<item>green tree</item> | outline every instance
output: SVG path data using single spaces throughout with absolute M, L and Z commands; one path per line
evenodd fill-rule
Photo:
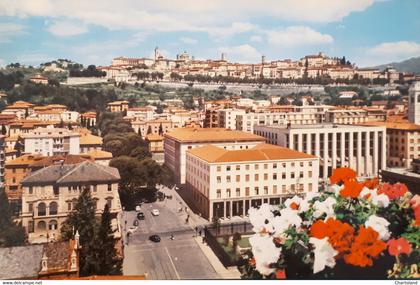
M 6 247 L 23 245 L 26 239 L 25 232 L 22 226 L 14 223 L 12 219 L 9 201 L 5 192 L 4 187 L 1 187 L 0 190 L 0 247 Z
M 130 152 L 130 156 L 139 159 L 137 160 L 142 160 L 149 157 L 153 157 L 152 156 L 149 150 L 146 146 L 139 146 L 135 148 Z
M 115 240 L 113 236 L 113 232 L 111 226 L 111 216 L 108 204 L 106 204 L 103 212 L 101 217 L 101 221 L 99 226 L 95 237 L 96 257 L 97 259 L 95 273 L 98 275 L 120 275 L 122 272 L 122 261 L 117 255 L 115 244 Z
M 89 188 L 84 188 L 78 199 L 74 209 L 63 224 L 61 230 L 62 239 L 67 240 L 71 239 L 76 231 L 79 232 L 81 249 L 80 254 L 80 276 L 87 276 L 96 274 L 97 260 L 95 257 L 96 253 L 95 242 L 95 228 L 96 224 L 95 215 L 95 202 L 92 197 Z
M 163 135 L 163 128 L 162 123 L 160 123 L 159 128 L 159 135 Z

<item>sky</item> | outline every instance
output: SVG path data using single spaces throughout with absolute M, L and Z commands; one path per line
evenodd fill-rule
M 110 65 L 113 58 L 118 56 L 135 57 L 152 57 L 154 48 L 158 46 L 164 58 L 174 58 L 185 50 L 197 59 L 218 59 L 223 51 L 231 62 L 255 63 L 261 61 L 261 56 L 265 55 L 267 60 L 290 59 L 295 60 L 309 54 L 316 54 L 321 51 L 332 57 L 344 57 L 359 66 L 363 67 L 403 60 L 420 55 L 420 0 L 414 0 L 150 0 L 8 0 L 0 0 L 0 67 L 15 61 L 32 66 L 59 58 L 65 58 L 85 64 Z

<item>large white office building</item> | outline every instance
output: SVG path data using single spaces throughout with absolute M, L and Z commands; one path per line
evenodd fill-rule
M 331 174 L 333 169 L 340 167 L 349 167 L 355 169 L 360 177 L 372 177 L 377 176 L 380 170 L 386 168 L 386 128 L 383 126 L 362 126 L 346 125 L 317 124 L 313 125 L 266 126 L 254 126 L 254 133 L 265 137 L 269 143 L 286 147 L 299 151 L 314 155 L 320 158 L 320 177 L 326 181 Z
M 319 160 L 316 156 L 281 147 L 268 144 L 259 144 L 252 148 L 239 150 L 229 150 L 211 145 L 204 146 L 188 150 L 186 156 L 186 188 L 191 198 L 191 203 L 201 215 L 207 219 L 240 216 L 245 216 L 249 208 L 259 206 L 263 203 L 278 205 L 285 199 L 296 194 L 304 195 L 305 193 L 318 192 Z

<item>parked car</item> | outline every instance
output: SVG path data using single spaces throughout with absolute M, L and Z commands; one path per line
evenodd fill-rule
M 138 204 L 135 208 L 136 213 L 137 212 L 141 211 L 141 206 L 139 205 Z
M 149 240 L 154 241 L 152 242 L 156 242 L 156 243 L 161 241 L 161 239 L 159 235 L 151 235 L 150 237 L 149 235 Z
M 168 199 L 172 199 L 173 198 L 172 195 L 166 195 L 165 197 Z
M 160 214 L 159 210 L 157 209 L 153 209 L 151 212 L 153 216 L 159 216 Z
M 145 216 L 143 212 L 139 212 L 137 215 L 137 219 L 140 220 L 144 220 L 145 218 Z
M 139 225 L 139 221 L 138 220 L 134 220 L 133 225 L 133 226 L 137 227 Z

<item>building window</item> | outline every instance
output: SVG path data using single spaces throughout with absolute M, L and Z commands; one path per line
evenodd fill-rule
M 309 183 L 308 188 L 308 192 L 311 192 L 312 190 L 312 183 Z
M 107 186 L 108 191 L 112 191 L 112 184 L 108 184 L 108 188 Z
M 250 178 L 250 176 L 248 173 L 245 177 L 246 182 L 249 182 Z
M 58 211 L 58 204 L 55 202 L 51 202 L 49 205 L 49 214 L 52 215 L 56 215 Z
M 229 199 L 231 196 L 231 191 L 228 187 L 228 189 L 226 189 L 226 195 Z
M 249 170 L 250 169 L 250 165 L 245 165 L 246 170 Z
M 71 211 L 72 209 L 72 202 L 67 202 L 68 207 L 68 211 Z
M 286 173 L 282 173 L 282 179 L 286 179 Z
M 273 194 L 277 194 L 277 185 L 273 185 Z
M 277 169 L 277 163 L 274 163 L 273 165 L 273 169 Z
M 46 214 L 46 204 L 42 202 L 38 204 L 38 216 L 45 216 Z
M 301 171 L 299 177 L 302 178 L 304 177 L 304 173 L 302 172 Z
M 308 177 L 311 178 L 312 178 L 312 171 L 309 171 L 308 173 Z
M 273 173 L 273 180 L 277 180 L 277 173 Z
M 28 224 L 28 233 L 33 233 L 34 231 L 34 222 L 33 221 L 29 221 Z
M 54 186 L 53 188 L 53 192 L 55 196 L 58 196 L 59 194 L 59 187 L 58 186 Z
M 231 166 L 226 166 L 226 171 L 230 171 L 231 170 Z
M 107 197 L 106 202 L 110 210 L 112 207 L 112 198 L 108 198 Z
M 217 172 L 220 172 L 221 170 L 221 166 L 217 166 Z
M 240 195 L 240 188 L 236 188 L 236 197 L 239 197 Z
M 291 178 L 294 179 L 295 177 L 295 173 L 293 171 L 291 174 Z
M 268 186 L 264 186 L 264 194 L 267 195 L 268 195 Z
M 71 193 L 71 188 L 72 187 L 68 186 L 68 193 Z
M 264 175 L 264 180 L 268 180 L 268 174 L 266 172 Z
M 257 164 L 254 165 L 255 170 L 258 170 L 259 169 L 259 165 Z
M 240 165 L 236 165 L 236 170 L 240 171 L 238 170 L 240 170 Z
M 254 187 L 254 195 L 259 195 L 259 188 L 258 187 Z
M 55 220 L 51 220 L 48 225 L 49 230 L 53 231 L 56 230 L 57 230 L 58 226 L 57 221 Z
M 97 192 L 97 185 L 95 185 L 97 184 L 93 185 L 93 192 Z
M 31 185 L 29 188 L 29 194 L 33 194 L 33 188 Z
M 217 198 L 221 198 L 221 190 L 219 189 L 217 189 Z
M 221 183 L 221 176 L 217 176 L 217 183 Z
M 240 175 L 236 175 L 236 182 L 240 182 Z
M 254 175 L 254 180 L 257 181 L 259 180 L 259 175 L 257 174 Z
M 229 184 L 231 181 L 231 177 L 230 176 L 226 176 L 226 180 Z
M 39 231 L 45 231 L 46 229 L 46 223 L 44 221 L 40 221 L 39 223 L 38 221 L 37 227 Z
M 247 187 L 245 189 L 245 196 L 249 196 L 250 194 L 250 189 L 251 188 Z
M 33 203 L 28 203 L 28 211 L 31 213 L 33 213 Z
M 287 193 L 286 186 L 287 185 L 282 185 L 282 193 Z

